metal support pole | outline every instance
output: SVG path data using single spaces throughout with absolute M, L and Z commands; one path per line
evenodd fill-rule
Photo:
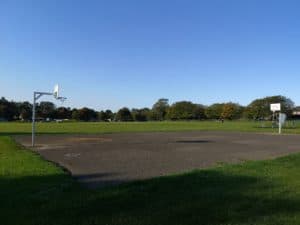
M 34 147 L 35 143 L 35 114 L 36 102 L 41 96 L 46 95 L 53 95 L 53 93 L 43 92 L 34 92 L 33 95 L 33 99 L 32 116 L 32 147 Z
M 32 114 L 32 147 L 34 147 L 35 141 L 35 113 L 36 97 L 36 93 L 35 91 L 33 95 L 33 99 Z
M 279 134 L 281 134 L 282 126 L 281 128 L 281 123 L 279 123 Z
M 279 125 L 279 134 L 281 134 L 282 128 L 281 114 L 279 111 L 278 121 Z
M 36 101 L 41 97 L 44 95 L 52 95 L 58 100 L 64 101 L 67 98 L 63 97 L 59 97 L 58 94 L 58 85 L 56 85 L 53 93 L 45 92 L 34 92 L 33 94 L 33 98 L 32 115 L 32 147 L 34 147 L 35 143 L 35 115 Z

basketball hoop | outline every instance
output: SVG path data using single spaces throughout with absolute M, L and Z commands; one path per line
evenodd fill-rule
M 66 99 L 66 97 L 63 97 L 59 96 L 59 86 L 56 84 L 54 87 L 53 93 L 49 92 L 38 92 L 34 91 L 33 96 L 32 116 L 32 147 L 34 147 L 35 141 L 35 111 L 36 101 L 41 97 L 44 95 L 53 95 L 54 98 L 61 101 L 63 103 Z
M 278 112 L 279 112 L 278 117 L 278 121 L 276 121 L 278 124 L 278 133 L 281 134 L 282 128 L 283 125 L 286 119 L 286 114 L 280 112 L 281 110 L 281 103 L 272 103 L 274 104 L 270 104 L 270 109 L 273 113 L 272 120 L 272 128 L 274 127 L 275 117 L 275 113 Z
M 59 86 L 57 83 L 54 87 L 53 94 L 54 98 L 58 99 L 59 97 Z
M 55 98 L 60 101 L 61 101 L 62 105 L 64 103 L 67 98 L 65 97 L 63 97 L 59 96 L 59 86 L 57 83 L 54 87 L 53 94 L 54 98 Z
M 57 97 L 56 99 L 60 101 L 61 101 L 62 105 L 66 100 L 68 98 L 64 97 Z

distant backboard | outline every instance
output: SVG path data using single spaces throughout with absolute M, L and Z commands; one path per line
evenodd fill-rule
M 272 112 L 281 111 L 281 104 L 279 103 L 273 103 L 275 104 L 270 104 L 270 109 Z
M 57 100 L 59 97 L 59 87 L 57 83 L 54 87 L 53 95 Z

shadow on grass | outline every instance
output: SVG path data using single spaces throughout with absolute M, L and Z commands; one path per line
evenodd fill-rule
M 74 179 L 82 184 L 82 186 L 83 186 L 90 189 L 98 189 L 102 188 L 115 186 L 121 184 L 125 182 L 130 182 L 130 180 L 126 180 L 118 179 L 115 178 L 116 175 L 121 175 L 118 173 L 91 173 L 93 174 L 75 175 L 73 177 Z
M 6 225 L 13 224 L 36 224 L 43 225 L 57 224 L 61 225 L 68 224 L 72 225 L 99 224 L 175 224 L 208 224 L 212 225 L 223 224 L 285 224 L 278 222 L 284 216 L 290 215 L 300 211 L 300 202 L 281 195 L 273 191 L 275 187 L 272 181 L 261 178 L 221 172 L 217 170 L 201 170 L 182 175 L 158 178 L 130 183 L 111 188 L 106 188 L 99 190 L 88 190 L 81 187 L 67 175 L 39 176 L 0 178 L 0 191 L 1 223 Z

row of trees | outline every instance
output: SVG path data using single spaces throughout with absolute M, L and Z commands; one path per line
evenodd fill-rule
M 41 102 L 36 105 L 36 110 L 37 118 L 43 120 L 48 119 L 72 119 L 82 121 L 145 121 L 154 120 L 158 121 L 167 120 L 193 120 L 216 119 L 227 119 L 231 120 L 244 118 L 257 120 L 260 119 L 270 119 L 271 115 L 270 108 L 270 103 L 281 103 L 283 112 L 287 113 L 288 117 L 292 117 L 292 113 L 295 108 L 294 102 L 288 98 L 283 96 L 272 96 L 254 100 L 246 107 L 233 102 L 224 103 L 218 103 L 207 106 L 193 103 L 189 101 L 180 101 L 170 105 L 168 99 L 163 98 L 158 100 L 151 108 L 134 109 L 122 108 L 115 113 L 110 110 L 107 110 L 98 112 L 89 108 L 74 109 L 63 107 L 57 107 L 51 102 Z M 0 100 L 0 120 L 23 120 L 27 121 L 31 120 L 32 112 L 32 105 L 28 102 L 17 102 L 9 101 L 2 97 Z
M 152 108 L 152 112 L 155 117 L 151 119 L 162 120 L 188 120 L 211 119 L 225 119 L 232 120 L 246 118 L 244 119 L 257 120 L 264 120 L 271 119 L 272 115 L 270 111 L 270 104 L 275 103 L 281 103 L 281 112 L 286 113 L 289 118 L 293 117 L 293 113 L 296 109 L 294 102 L 290 99 L 284 96 L 277 95 L 279 96 L 274 96 L 257 99 L 253 101 L 247 106 L 242 106 L 239 104 L 230 102 L 226 103 L 216 103 L 209 106 L 205 106 L 200 104 L 195 104 L 191 102 L 187 101 L 182 101 L 169 105 L 167 99 L 160 99 L 154 104 Z

